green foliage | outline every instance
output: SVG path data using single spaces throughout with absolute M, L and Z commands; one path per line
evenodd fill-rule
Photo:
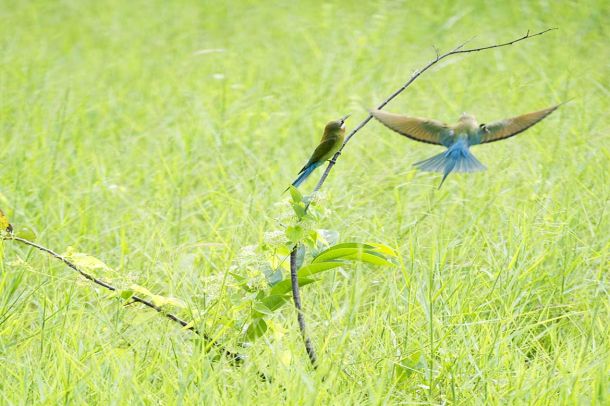
M 248 326 L 246 330 L 246 339 L 252 341 L 261 336 L 267 331 L 267 324 L 263 318 L 258 317 L 252 319 Z
M 236 272 L 232 273 L 237 285 L 250 294 L 251 309 L 250 320 L 245 331 L 245 339 L 253 340 L 263 335 L 267 329 L 263 319 L 271 316 L 285 304 L 291 301 L 291 290 L 292 284 L 289 278 L 287 267 L 289 261 L 287 256 L 278 264 L 277 252 L 290 252 L 292 241 L 286 241 L 283 246 L 271 250 L 267 247 L 262 249 L 260 255 L 266 258 L 262 265 L 263 269 L 273 269 L 271 275 L 275 275 L 272 280 L 267 277 L 267 285 L 254 284 L 247 278 Z M 393 252 L 390 248 L 383 245 L 377 245 L 354 243 L 343 243 L 330 246 L 315 256 L 311 255 L 311 249 L 301 249 L 302 258 L 312 258 L 306 265 L 299 264 L 298 272 L 299 278 L 299 286 L 303 287 L 321 280 L 311 277 L 339 267 L 348 270 L 354 261 L 379 266 L 388 266 L 393 265 L 388 259 L 396 256 L 387 254 Z M 312 235 L 318 236 L 318 231 L 313 231 Z
M 289 203 L 294 210 L 294 216 L 291 224 L 286 227 L 285 239 L 275 239 L 264 244 L 247 259 L 235 265 L 232 274 L 237 286 L 249 293 L 249 300 L 251 311 L 246 322 L 245 339 L 251 341 L 262 336 L 268 330 L 264 319 L 270 317 L 285 304 L 291 301 L 292 284 L 289 275 L 289 257 L 294 245 L 298 244 L 296 264 L 300 288 L 321 281 L 317 278 L 321 273 L 340 267 L 348 271 L 355 261 L 378 266 L 390 266 L 394 264 L 388 260 L 397 256 L 394 250 L 382 244 L 366 244 L 353 242 L 345 243 L 337 243 L 340 234 L 335 230 L 314 229 L 316 222 L 322 220 L 322 216 L 316 210 L 316 203 L 303 196 L 295 187 L 290 188 L 291 199 Z M 248 268 L 256 274 L 265 274 L 266 284 L 254 283 L 246 275 L 248 271 L 240 270 L 240 266 Z M 282 233 L 273 233 L 274 236 Z
M 97 274 L 103 274 L 114 273 L 114 270 L 104 263 L 104 262 L 93 256 L 85 253 L 77 252 L 74 247 L 68 247 L 65 252 L 61 255 L 68 260 L 74 264 L 78 267 L 86 271 L 93 272 Z
M 37 237 L 36 232 L 32 229 L 30 227 L 24 226 L 25 227 L 20 227 L 15 231 L 15 235 L 18 237 L 31 241 L 35 241 Z
M 0 404 L 284 404 L 474 404 L 607 405 L 610 337 L 608 187 L 610 86 L 607 39 L 610 35 L 608 0 L 570 1 L 465 2 L 343 1 L 257 2 L 37 0 L 3 2 L 0 8 L 0 203 L 18 232 L 25 223 L 38 233 L 37 241 L 54 248 L 72 245 L 99 258 L 116 271 L 109 276 L 119 286 L 144 285 L 150 292 L 179 297 L 189 305 L 177 314 L 248 357 L 241 369 L 225 361 L 211 364 L 207 347 L 154 312 L 116 304 L 58 262 L 6 240 L 0 268 Z M 559 30 L 514 46 L 448 59 L 423 75 L 386 109 L 452 122 L 465 110 L 488 122 L 574 98 L 541 124 L 507 141 L 477 147 L 475 154 L 488 168 L 487 172 L 451 176 L 438 192 L 439 175 L 413 171 L 412 163 L 442 151 L 438 147 L 412 142 L 371 121 L 347 146 L 318 197 L 321 220 L 306 229 L 341 230 L 340 240 L 305 248 L 301 269 L 331 245 L 351 241 L 381 241 L 397 249 L 396 266 L 388 269 L 356 262 L 305 278 L 321 280 L 302 287 L 305 315 L 320 356 L 319 372 L 310 371 L 290 302 L 264 318 L 268 330 L 252 345 L 241 346 L 257 292 L 287 279 L 286 251 L 270 261 L 274 240 L 286 243 L 286 227 L 294 223 L 294 208 L 277 200 L 318 143 L 325 122 L 351 111 L 348 132 L 377 104 L 434 56 L 433 44 L 444 50 L 473 37 L 473 47 L 498 42 L 553 25 Z M 321 167 L 299 189 L 307 195 L 319 178 Z M 239 287 L 228 271 L 246 278 L 251 293 Z M 270 373 L 274 381 L 262 384 L 254 368 Z

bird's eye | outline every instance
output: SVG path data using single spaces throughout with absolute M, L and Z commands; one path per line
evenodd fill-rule
M 480 128 L 484 128 L 485 126 L 485 124 L 480 124 L 479 126 Z

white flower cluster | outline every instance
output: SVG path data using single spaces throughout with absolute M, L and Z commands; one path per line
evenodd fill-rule
M 259 245 L 250 245 L 242 248 L 234 262 L 230 268 L 231 272 L 237 274 L 246 278 L 248 287 L 254 289 L 264 289 L 267 285 L 266 278 L 262 270 L 264 270 L 265 262 L 258 251 Z
M 283 230 L 273 230 L 275 231 L 265 232 L 264 237 L 264 243 L 271 247 L 277 247 L 286 243 L 287 241 L 285 233 Z

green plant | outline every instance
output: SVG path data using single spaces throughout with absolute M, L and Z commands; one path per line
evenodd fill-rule
M 253 340 L 264 334 L 267 329 L 266 319 L 272 316 L 290 300 L 293 285 L 290 276 L 290 255 L 295 246 L 298 281 L 300 286 L 309 285 L 319 281 L 319 277 L 326 272 L 340 267 L 348 270 L 353 261 L 378 266 L 392 266 L 391 259 L 397 255 L 391 248 L 381 244 L 350 242 L 339 243 L 339 232 L 334 230 L 320 229 L 315 228 L 322 220 L 323 215 L 316 209 L 316 203 L 306 199 L 296 188 L 290 187 L 291 198 L 289 204 L 295 214 L 289 218 L 289 223 L 284 225 L 284 229 L 269 232 L 265 243 L 255 247 L 248 247 L 249 254 L 241 263 L 235 264 L 232 274 L 237 286 L 245 292 L 242 300 L 248 302 L 251 309 L 246 323 L 245 336 L 246 340 Z M 260 283 L 262 278 L 257 278 L 256 275 L 264 275 L 264 283 Z

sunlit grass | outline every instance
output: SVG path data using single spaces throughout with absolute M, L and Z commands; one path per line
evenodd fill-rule
M 77 403 L 245 403 L 371 403 L 547 404 L 608 403 L 609 350 L 608 237 L 610 94 L 609 10 L 605 2 L 481 2 L 460 6 L 439 2 L 291 3 L 105 2 L 3 2 L 0 12 L 0 204 L 17 229 L 27 226 L 37 231 L 39 241 L 61 252 L 69 246 L 97 256 L 116 270 L 105 277 L 119 284 L 137 283 L 159 293 L 178 297 L 210 314 L 205 326 L 236 347 L 239 334 L 220 320 L 233 303 L 222 284 L 241 247 L 262 242 L 265 232 L 279 228 L 277 202 L 317 141 L 325 122 L 351 112 L 351 127 L 434 55 L 433 45 L 445 50 L 477 34 L 472 45 L 484 45 L 554 26 L 559 30 L 511 47 L 447 60 L 423 76 L 387 109 L 453 122 L 465 110 L 486 122 L 574 99 L 536 127 L 508 141 L 474 148 L 474 153 L 489 171 L 468 176 L 452 175 L 438 192 L 438 176 L 413 171 L 411 164 L 441 151 L 436 147 L 411 142 L 372 122 L 351 141 L 327 182 L 324 206 L 334 213 L 319 226 L 339 230 L 344 240 L 379 241 L 397 248 L 400 265 L 391 270 L 364 267 L 327 274 L 323 282 L 303 288 L 305 311 L 322 362 L 318 373 L 310 369 L 290 307 L 273 319 L 272 332 L 242 351 L 249 356 L 243 369 L 211 358 L 193 336 L 149 311 L 120 305 L 64 267 L 36 253 L 5 241 L 0 279 L 0 403 L 34 404 Z M 262 369 L 274 377 L 273 383 L 261 383 L 255 372 Z M 219 300 L 208 310 L 211 296 Z

